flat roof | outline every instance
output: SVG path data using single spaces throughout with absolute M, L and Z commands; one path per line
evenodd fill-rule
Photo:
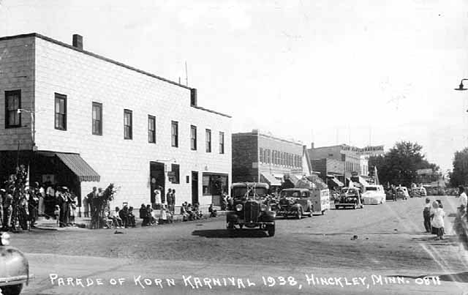
M 58 45 L 75 51 L 80 52 L 98 59 L 100 59 L 139 73 L 174 85 L 183 88 L 190 90 L 195 89 L 170 80 L 136 68 L 122 63 L 100 55 L 75 47 L 71 45 L 37 33 L 27 33 L 29 34 L 24 34 L 0 37 L 0 41 L 16 39 L 22 38 L 35 37 Z M 197 106 L 191 106 L 197 109 L 210 112 L 219 115 L 231 118 L 231 116 L 218 112 L 201 107 Z

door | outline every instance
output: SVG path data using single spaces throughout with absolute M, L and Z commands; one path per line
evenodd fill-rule
M 192 204 L 199 203 L 198 186 L 198 172 L 196 171 L 192 171 L 192 183 L 191 181 L 192 187 Z
M 154 162 L 150 162 L 150 203 L 153 204 L 155 203 L 155 194 L 154 192 L 156 188 L 161 187 L 161 201 L 165 203 L 165 182 L 164 167 L 164 163 Z

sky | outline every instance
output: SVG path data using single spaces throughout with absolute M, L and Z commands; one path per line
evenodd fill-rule
M 198 89 L 198 105 L 231 115 L 233 132 L 248 132 L 255 128 L 278 137 L 300 141 L 310 147 L 311 141 L 318 147 L 345 143 L 359 147 L 370 145 L 384 145 L 387 151 L 401 140 L 421 144 L 427 160 L 440 166 L 443 172 L 451 168 L 454 153 L 468 146 L 468 92 L 454 91 L 462 78 L 468 78 L 468 1 L 404 0 L 314 0 L 263 1 L 257 0 L 165 0 L 141 1 L 103 0 L 0 0 L 0 37 L 35 32 L 69 44 L 74 33 L 84 36 L 84 49 L 188 86 Z

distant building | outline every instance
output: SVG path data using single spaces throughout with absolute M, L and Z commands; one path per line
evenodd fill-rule
M 162 200 L 170 187 L 176 190 L 176 206 L 185 201 L 205 205 L 212 203 L 214 197 L 228 190 L 231 180 L 231 117 L 199 106 L 196 89 L 182 85 L 84 50 L 82 36 L 74 35 L 72 46 L 35 33 L 0 38 L 0 157 L 0 179 L 5 179 L 9 173 L 13 173 L 18 163 L 29 166 L 31 182 L 48 182 L 69 187 L 71 191 L 80 197 L 90 192 L 93 186 L 105 188 L 112 182 L 119 189 L 112 206 L 121 206 L 125 203 L 137 208 L 143 203 L 148 204 L 154 201 L 154 191 L 158 186 L 162 186 Z
M 262 133 L 257 130 L 251 132 L 241 133 L 236 133 L 232 134 L 232 168 L 233 182 L 242 182 L 246 181 L 263 182 L 269 183 L 272 186 L 280 186 L 285 177 L 290 177 L 293 183 L 305 175 L 311 175 L 312 171 L 310 162 L 305 147 L 302 143 L 279 138 L 268 134 Z
M 319 172 L 322 179 L 328 183 L 330 188 L 343 185 L 347 185 L 351 178 L 355 181 L 366 183 L 366 179 L 369 174 L 368 159 L 370 155 L 374 155 L 383 154 L 383 146 L 370 146 L 363 148 L 358 148 L 344 144 L 331 146 L 317 147 L 316 148 L 312 142 L 311 148 L 307 150 L 315 171 Z

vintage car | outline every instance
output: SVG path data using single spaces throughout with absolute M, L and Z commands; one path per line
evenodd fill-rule
M 397 187 L 397 198 L 404 199 L 402 200 L 406 200 L 410 197 L 409 194 L 408 189 L 406 187 L 402 186 L 401 187 Z
M 270 209 L 268 195 L 268 184 L 262 183 L 254 183 L 236 183 L 232 184 L 231 191 L 232 203 L 226 215 L 227 229 L 232 230 L 238 228 L 242 230 L 244 226 L 248 228 L 259 228 L 267 232 L 270 237 L 274 236 L 275 232 L 275 221 L 276 213 Z
M 28 285 L 30 276 L 29 273 L 29 264 L 24 254 L 16 248 L 9 246 L 10 242 L 10 236 L 7 232 L 0 233 L 0 252 L 1 256 L 0 261 L 0 286 L 1 294 L 6 295 L 15 295 L 20 294 L 24 284 Z
M 416 197 L 425 197 L 427 196 L 427 192 L 425 188 L 422 186 L 420 187 L 415 187 L 410 190 L 410 196 L 411 198 Z
M 359 189 L 354 187 L 345 187 L 347 188 L 342 188 L 340 195 L 337 200 L 336 198 L 335 201 L 335 209 L 339 209 L 343 208 L 350 207 L 354 209 L 359 208 L 363 208 L 361 197 L 361 194 Z
M 306 214 L 310 217 L 314 216 L 313 215 L 313 200 L 311 191 L 307 189 L 303 188 L 289 188 L 281 191 L 278 209 L 276 210 L 277 216 L 282 216 L 286 218 L 290 216 L 293 216 L 299 219 L 301 219 L 304 214 Z
M 382 185 L 369 185 L 364 187 L 364 193 L 362 194 L 362 198 L 363 204 L 367 205 L 382 204 L 387 201 L 386 200 L 386 195 L 384 189 Z

